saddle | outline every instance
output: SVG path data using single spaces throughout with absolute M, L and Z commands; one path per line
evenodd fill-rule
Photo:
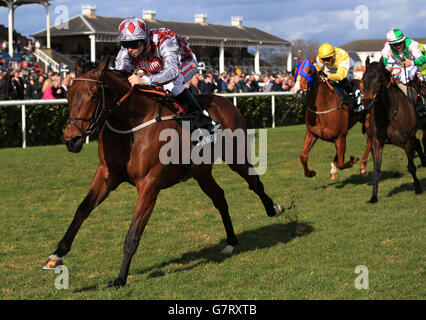
M 159 102 L 159 106 L 157 112 L 156 121 L 159 122 L 164 121 L 161 115 L 164 107 L 168 108 L 174 115 L 172 119 L 180 122 L 183 127 L 183 121 L 189 121 L 190 125 L 189 130 L 191 134 L 196 130 L 199 130 L 198 141 L 194 141 L 194 145 L 201 146 L 216 142 L 217 134 L 203 135 L 202 130 L 206 120 L 201 117 L 199 112 L 197 111 L 185 114 L 185 112 L 181 105 L 171 96 L 169 91 L 160 86 L 135 86 L 119 101 L 118 106 L 132 93 L 133 88 L 137 87 L 137 90 L 152 95 L 155 101 Z M 169 116 L 166 120 L 170 120 Z

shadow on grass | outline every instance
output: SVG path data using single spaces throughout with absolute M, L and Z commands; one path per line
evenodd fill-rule
M 391 197 L 399 193 L 406 192 L 414 192 L 414 183 L 412 182 L 408 183 L 405 183 L 401 185 L 396 187 L 387 194 L 387 197 Z M 419 179 L 420 184 L 423 188 L 423 190 L 425 189 L 426 185 L 426 178 L 422 178 L 424 179 Z
M 238 243 L 234 250 L 233 254 L 229 255 L 225 255 L 220 253 L 223 248 L 227 245 L 225 238 L 216 244 L 197 251 L 192 251 L 184 254 L 179 258 L 172 259 L 154 265 L 148 268 L 137 270 L 133 274 L 148 274 L 146 278 L 157 278 L 167 275 L 162 269 L 170 265 L 177 264 L 183 266 L 171 272 L 167 271 L 168 274 L 173 273 L 177 273 L 191 270 L 197 267 L 211 262 L 220 263 L 229 258 L 244 252 L 273 247 L 279 243 L 287 243 L 295 238 L 307 235 L 315 230 L 309 223 L 301 222 L 292 222 L 287 224 L 277 223 L 253 230 L 245 231 L 237 235 Z M 93 284 L 74 290 L 75 293 L 81 293 L 90 291 L 94 291 L 106 288 L 103 284 Z
M 326 185 L 318 187 L 317 189 L 325 189 L 331 186 L 335 186 L 338 189 L 344 188 L 348 185 L 368 185 L 373 186 L 372 179 L 372 171 L 370 171 L 368 177 L 364 177 L 360 174 L 354 174 L 347 178 L 341 181 L 337 180 Z M 380 181 L 388 180 L 393 179 L 398 179 L 405 175 L 400 172 L 396 171 L 382 171 Z
M 135 272 L 137 274 L 148 274 L 148 278 L 155 278 L 164 276 L 166 274 L 161 269 L 169 265 L 174 264 L 183 265 L 182 267 L 171 272 L 172 273 L 187 271 L 199 266 L 212 262 L 216 263 L 220 263 L 231 257 L 239 254 L 245 252 L 272 247 L 280 243 L 287 243 L 296 237 L 303 236 L 310 234 L 314 229 L 310 224 L 302 222 L 291 222 L 293 223 L 283 224 L 278 223 L 259 228 L 255 230 L 245 231 L 237 235 L 238 243 L 232 255 L 225 255 L 220 253 L 223 248 L 227 245 L 226 239 L 221 240 L 218 244 L 204 248 L 198 251 L 194 251 L 183 254 L 180 258 L 172 259 Z

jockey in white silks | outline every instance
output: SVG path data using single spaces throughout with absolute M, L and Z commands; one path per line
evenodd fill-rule
M 401 30 L 393 28 L 387 32 L 387 41 L 382 51 L 383 61 L 385 66 L 392 74 L 395 80 L 399 80 L 402 84 L 406 84 L 414 79 L 422 66 L 426 64 L 426 58 L 420 50 L 419 43 L 410 38 L 405 36 Z M 426 117 L 426 106 L 423 101 L 423 98 L 420 92 L 420 84 L 414 85 L 418 94 L 416 109 L 418 118 Z
M 133 73 L 128 79 L 132 85 L 158 85 L 169 91 L 170 93 L 182 107 L 186 114 L 194 112 L 198 117 L 198 121 L 199 125 L 204 127 L 211 132 L 217 129 L 217 125 L 207 114 L 201 107 L 190 91 L 185 88 L 184 84 L 191 80 L 192 77 L 197 74 L 198 64 L 196 57 L 187 42 L 172 30 L 165 28 L 154 29 L 150 30 L 144 20 L 133 17 L 124 20 L 119 24 L 118 31 L 118 39 L 121 43 L 121 48 L 115 60 L 115 69 L 121 71 Z M 132 72 L 139 69 L 145 71 L 140 74 Z

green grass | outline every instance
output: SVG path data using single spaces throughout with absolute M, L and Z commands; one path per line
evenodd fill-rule
M 305 126 L 268 129 L 268 169 L 261 177 L 267 192 L 275 202 L 288 206 L 294 199 L 296 208 L 278 218 L 268 218 L 260 201 L 249 189 L 246 182 L 224 165 L 215 165 L 214 176 L 225 192 L 239 244 L 234 255 L 227 257 L 220 254 L 225 245 L 225 233 L 219 214 L 193 179 L 161 192 L 130 269 L 127 286 L 117 290 L 106 286 L 117 277 L 121 263 L 124 239 L 128 230 L 137 198 L 136 189 L 124 183 L 84 222 L 70 252 L 63 260 L 69 271 L 69 290 L 56 290 L 55 285 L 56 273 L 42 269 L 45 260 L 52 252 L 70 224 L 77 206 L 86 194 L 98 164 L 96 142 L 85 145 L 80 154 L 69 154 L 64 146 L 0 149 L 0 299 L 426 299 L 425 280 L 425 194 L 415 196 L 411 176 L 406 169 L 407 163 L 404 150 L 387 144 L 384 150 L 381 181 L 379 187 L 379 203 L 372 205 L 366 203 L 372 192 L 371 176 L 365 179 L 359 175 L 359 162 L 353 168 L 341 171 L 337 181 L 329 180 L 330 163 L 334 155 L 334 145 L 319 140 L 310 154 L 309 165 L 318 175 L 310 179 L 304 177 L 299 157 L 303 144 Z M 362 156 L 366 142 L 358 125 L 349 133 L 346 156 Z M 354 287 L 357 265 L 366 265 L 369 271 L 369 290 L 359 290 Z M 426 169 L 418 167 L 418 177 L 426 190 Z M 367 169 L 372 170 L 371 155 Z

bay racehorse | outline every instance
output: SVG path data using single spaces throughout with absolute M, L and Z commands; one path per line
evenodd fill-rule
M 368 114 L 361 113 L 351 116 L 351 110 L 344 102 L 343 97 L 336 92 L 327 79 L 317 74 L 314 64 L 315 58 L 300 61 L 295 73 L 295 86 L 290 90 L 298 96 L 307 93 L 307 107 L 305 121 L 307 128 L 305 136 L 304 145 L 300 158 L 304 171 L 305 177 L 312 177 L 316 175 L 315 171 L 309 170 L 308 165 L 308 155 L 318 138 L 335 144 L 336 150 L 336 154 L 332 163 L 332 167 L 330 176 L 332 180 L 337 179 L 338 173 L 336 168 L 341 169 L 351 168 L 359 159 L 352 156 L 348 162 L 344 162 L 346 147 L 346 137 L 350 128 L 351 128 L 359 121 L 363 123 L 363 129 L 367 134 L 366 148 L 361 163 L 360 171 L 363 176 L 367 176 L 368 172 L 366 166 L 371 147 L 370 130 L 368 120 Z M 354 84 L 363 92 L 362 82 L 358 80 L 354 80 Z
M 378 62 L 371 62 L 367 57 L 366 64 L 366 70 L 363 76 L 364 89 L 363 104 L 371 108 L 370 117 L 370 122 L 372 134 L 372 151 L 374 171 L 373 178 L 373 191 L 369 203 L 377 203 L 378 185 L 381 173 L 381 167 L 383 148 L 385 143 L 393 144 L 404 149 L 408 160 L 408 171 L 412 174 L 414 185 L 414 190 L 417 195 L 423 192 L 422 188 L 416 174 L 416 167 L 413 162 L 416 151 L 419 155 L 423 166 L 426 166 L 426 160 L 420 142 L 416 137 L 417 130 L 423 125 L 425 120 L 417 120 L 415 110 L 415 106 L 398 86 L 394 82 L 389 71 L 385 68 L 382 59 Z
M 64 139 L 69 152 L 80 152 L 87 135 L 91 133 L 97 125 L 104 124 L 98 139 L 98 153 L 100 162 L 87 195 L 78 207 L 71 224 L 56 249 L 46 262 L 44 268 L 51 269 L 63 263 L 61 258 L 69 252 L 74 239 L 82 223 L 96 207 L 102 203 L 111 191 L 115 189 L 123 182 L 128 182 L 137 188 L 138 198 L 133 218 L 124 243 L 124 255 L 119 275 L 111 285 L 118 287 L 125 285 L 129 271 L 130 264 L 139 244 L 142 234 L 155 205 L 157 197 L 160 191 L 192 177 L 196 180 L 203 191 L 211 200 L 220 213 L 227 236 L 227 245 L 221 253 L 230 254 L 237 243 L 223 190 L 218 185 L 212 175 L 212 162 L 198 164 L 181 162 L 164 164 L 160 159 L 159 154 L 167 139 L 160 139 L 163 130 L 174 129 L 182 138 L 184 131 L 180 121 L 170 120 L 176 116 L 166 106 L 170 96 L 163 96 L 149 88 L 133 90 L 126 77 L 108 69 L 108 60 L 91 70 L 83 72 L 78 62 L 75 63 L 76 76 L 67 94 L 70 116 L 64 132 Z M 221 124 L 223 129 L 235 130 L 241 129 L 247 139 L 246 124 L 238 109 L 226 98 L 213 95 L 200 95 L 199 100 L 201 105 L 205 106 L 213 119 Z M 231 168 L 247 181 L 249 188 L 259 196 L 266 210 L 268 216 L 278 216 L 286 209 L 280 205 L 274 204 L 270 197 L 264 192 L 264 187 L 258 175 L 253 172 L 249 159 L 246 156 L 243 162 L 227 163 Z M 237 142 L 234 138 L 231 151 L 234 155 L 233 159 L 237 159 Z M 178 144 L 180 154 L 183 155 L 183 142 Z M 223 153 L 227 150 L 224 144 Z

